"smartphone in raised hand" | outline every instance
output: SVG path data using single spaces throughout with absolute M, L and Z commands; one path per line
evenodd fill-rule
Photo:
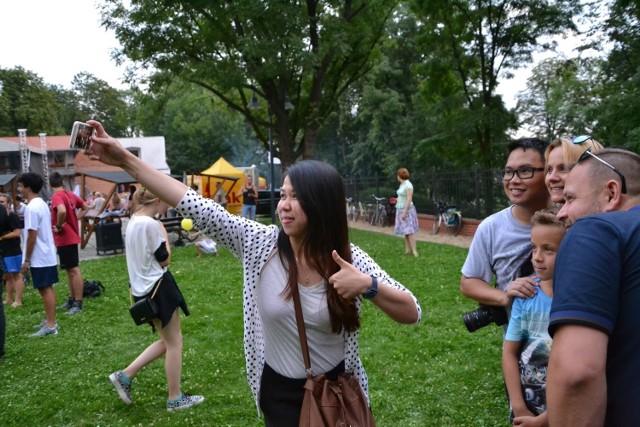
M 75 121 L 73 125 L 71 134 L 70 143 L 70 148 L 77 150 L 88 150 L 91 146 L 92 143 L 91 138 L 94 132 L 95 132 L 95 128 L 83 122 Z

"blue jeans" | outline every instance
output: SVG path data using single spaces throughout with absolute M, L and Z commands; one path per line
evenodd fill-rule
M 254 205 L 244 205 L 243 203 L 241 216 L 243 217 L 247 217 L 252 220 L 255 220 L 256 210 L 256 206 Z

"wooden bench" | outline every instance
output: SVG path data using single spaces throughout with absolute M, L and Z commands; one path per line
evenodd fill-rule
M 181 216 L 177 216 L 175 217 L 164 217 L 160 218 L 160 221 L 163 225 L 168 233 L 174 233 L 177 235 L 177 239 L 173 242 L 173 246 L 179 247 L 185 245 L 184 239 L 190 242 L 196 240 L 189 237 L 189 233 L 182 228 L 181 223 L 184 218 Z

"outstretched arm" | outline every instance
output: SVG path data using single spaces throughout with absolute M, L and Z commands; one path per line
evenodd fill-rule
M 171 206 L 175 207 L 182 199 L 188 189 L 184 184 L 161 172 L 144 162 L 126 149 L 116 140 L 108 135 L 101 123 L 91 120 L 86 123 L 96 128 L 96 132 L 92 138 L 93 143 L 90 149 L 86 152 L 91 159 L 98 160 L 103 163 L 120 167 L 130 174 L 134 179 L 148 189 L 162 200 Z

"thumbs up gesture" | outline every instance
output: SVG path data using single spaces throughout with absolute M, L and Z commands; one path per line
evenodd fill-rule
M 347 300 L 355 298 L 368 290 L 371 284 L 371 277 L 368 275 L 362 272 L 340 257 L 336 250 L 332 251 L 333 258 L 340 268 L 340 270 L 331 276 L 329 280 L 340 296 Z

